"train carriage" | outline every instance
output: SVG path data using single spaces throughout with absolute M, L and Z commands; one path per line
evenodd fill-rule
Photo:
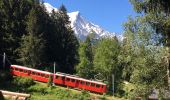
M 80 78 L 82 79 L 79 80 L 79 84 L 78 88 L 88 90 L 93 92 L 104 93 L 106 92 L 106 84 L 102 83 L 103 82 L 98 82 L 90 80 Z
M 79 84 L 79 82 L 78 78 L 70 76 L 66 76 L 65 79 L 65 85 L 71 87 L 77 88 Z
M 64 85 L 65 83 L 65 75 L 59 74 L 57 73 L 53 75 L 53 83 L 60 85 Z
M 17 65 L 11 65 L 11 74 L 18 76 L 28 76 L 32 77 L 32 79 L 42 82 L 48 82 L 50 76 L 52 76 L 52 73 L 44 71 L 37 70 L 32 68 L 29 68 Z
M 27 77 L 28 76 L 37 81 L 44 82 L 48 82 L 50 77 L 52 78 L 52 82 L 58 85 L 69 86 L 67 87 L 77 88 L 90 91 L 92 92 L 101 93 L 106 93 L 106 84 L 105 84 L 101 82 L 94 81 L 81 78 L 77 76 L 63 73 L 58 72 L 54 74 L 46 71 L 43 71 L 35 69 L 22 66 L 16 65 L 11 65 L 11 74 L 17 76 L 23 76 Z

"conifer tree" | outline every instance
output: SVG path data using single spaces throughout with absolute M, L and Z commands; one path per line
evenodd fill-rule
M 48 45 L 46 45 L 46 54 L 48 54 L 48 62 L 56 62 L 58 66 L 57 68 L 58 68 L 57 70 L 62 72 L 69 73 L 73 73 L 75 64 L 77 64 L 78 60 L 78 48 L 79 44 L 77 39 L 70 25 L 69 16 L 68 18 L 67 12 L 65 7 L 63 5 L 62 9 L 56 12 L 53 10 L 51 14 L 50 20 L 51 22 L 49 26 L 51 26 L 51 32 L 48 34 L 44 33 L 46 34 L 45 38 Z
M 44 40 L 43 42 L 42 37 L 41 35 L 43 34 L 38 33 L 38 29 L 40 26 L 38 23 L 37 14 L 36 16 L 35 9 L 32 9 L 29 14 L 28 16 L 27 29 L 28 34 L 27 35 L 23 35 L 22 38 L 21 46 L 19 50 L 18 51 L 20 55 L 20 59 L 19 60 L 25 65 L 31 67 L 35 67 L 40 63 L 41 63 L 43 57 L 42 57 L 44 45 Z
M 93 70 L 94 72 L 93 65 L 93 55 L 94 57 L 93 52 L 92 48 L 93 50 L 91 38 L 88 36 L 87 36 L 86 40 L 80 44 L 79 51 L 79 57 L 80 61 L 78 65 L 76 67 L 77 74 L 82 77 L 89 79 L 94 78 L 94 74 L 93 76 L 94 73 Z
M 9 58 L 12 63 L 16 63 L 17 62 L 16 59 L 18 58 L 18 54 L 17 54 L 16 50 L 20 45 L 20 40 L 22 36 L 22 35 L 26 33 L 25 26 L 26 28 L 26 17 L 28 13 L 31 8 L 31 2 L 28 0 L 0 0 L 0 6 L 1 24 L 1 37 L 2 37 L 1 41 L 2 45 L 0 45 L 1 51 L 0 49 L 1 54 L 2 52 L 6 52 L 6 53 L 9 57 Z

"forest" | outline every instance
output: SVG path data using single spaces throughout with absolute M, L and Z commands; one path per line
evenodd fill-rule
M 108 92 L 107 94 L 113 94 L 113 81 L 112 79 L 114 75 L 114 95 L 118 97 L 124 97 L 132 100 L 139 96 L 145 99 L 156 89 L 159 93 L 158 97 L 161 99 L 166 98 L 166 92 L 170 90 L 170 24 L 170 1 L 166 0 L 128 0 L 133 5 L 134 9 L 138 15 L 134 17 L 129 16 L 128 21 L 123 24 L 124 31 L 123 35 L 123 39 L 121 42 L 117 37 L 111 38 L 104 38 L 96 39 L 92 31 L 87 37 L 85 41 L 82 41 L 76 37 L 72 28 L 71 27 L 66 7 L 62 4 L 58 10 L 58 11 L 47 12 L 42 2 L 38 0 L 0 0 L 0 55 L 6 54 L 10 64 L 16 64 L 38 69 L 53 72 L 53 63 L 56 62 L 56 71 L 66 73 L 77 75 L 83 78 L 95 80 L 99 80 L 107 84 Z M 8 80 L 9 76 L 8 69 L 4 69 L 8 72 L 0 74 L 1 82 Z M 133 84 L 133 89 L 126 91 L 123 89 L 125 83 Z M 0 72 L 4 72 L 1 66 Z

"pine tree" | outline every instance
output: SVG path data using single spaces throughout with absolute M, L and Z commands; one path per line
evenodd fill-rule
M 44 45 L 44 40 L 43 42 L 42 37 L 40 33 L 38 33 L 38 27 L 40 27 L 40 24 L 39 26 L 37 16 L 35 10 L 36 9 L 32 9 L 29 14 L 28 18 L 27 27 L 28 34 L 27 35 L 23 35 L 22 38 L 21 46 L 19 50 L 18 51 L 20 55 L 20 59 L 19 60 L 25 65 L 31 67 L 35 67 L 40 63 L 41 63 L 43 57 L 42 57 Z
M 13 63 L 17 63 L 16 59 L 18 58 L 18 53 L 17 55 L 16 49 L 20 46 L 20 42 L 22 35 L 26 33 L 25 26 L 26 28 L 26 16 L 31 8 L 31 2 L 28 0 L 0 0 L 0 5 L 1 25 L 1 38 L 2 36 L 1 43 L 0 48 L 1 48 L 0 52 L 6 52 L 6 53 L 9 57 L 10 61 Z
M 68 17 L 65 7 L 64 8 L 65 10 L 60 10 L 56 12 L 53 10 L 50 16 L 50 19 L 48 19 L 49 22 L 47 27 L 49 27 L 46 29 L 50 31 L 45 32 L 43 37 L 46 42 L 45 49 L 46 61 L 47 63 L 51 63 L 56 62 L 58 66 L 57 65 L 57 70 L 62 72 L 69 73 L 73 73 L 75 64 L 77 64 L 78 60 L 78 48 L 79 44 L 77 39 L 70 25 L 69 17 Z

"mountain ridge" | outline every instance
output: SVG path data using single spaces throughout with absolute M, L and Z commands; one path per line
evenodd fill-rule
M 87 20 L 83 17 L 81 15 L 79 11 L 77 11 L 73 12 L 67 13 L 69 17 L 70 23 L 71 21 L 71 26 L 74 31 L 75 35 L 81 40 L 85 40 L 87 36 L 88 35 L 93 32 L 95 34 L 95 38 L 108 37 L 115 37 L 116 35 L 116 33 L 110 32 L 107 31 L 102 28 L 98 25 L 96 25 L 93 23 Z M 58 9 L 54 7 L 50 4 L 48 3 L 44 3 L 45 7 L 47 11 L 47 12 L 51 13 L 51 12 L 54 8 L 54 11 L 58 11 Z

